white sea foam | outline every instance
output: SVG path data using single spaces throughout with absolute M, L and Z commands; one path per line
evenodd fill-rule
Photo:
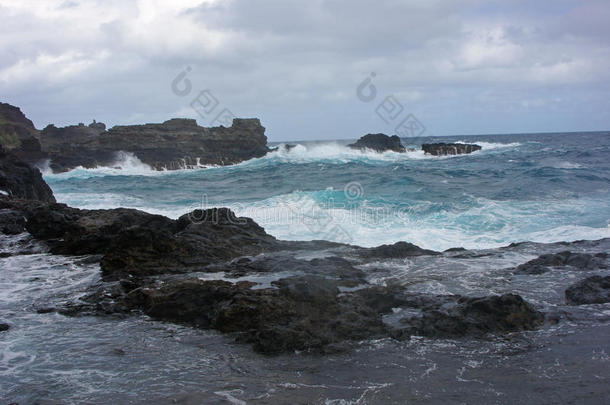
M 116 161 L 109 166 L 105 166 L 94 168 L 86 168 L 79 166 L 67 172 L 61 173 L 52 173 L 49 167 L 49 161 L 44 162 L 39 168 L 45 177 L 50 179 L 85 178 L 111 176 L 153 176 L 176 175 L 182 172 L 189 172 L 207 169 L 238 170 L 242 168 L 255 168 L 274 163 L 283 163 L 302 164 L 318 162 L 332 164 L 340 164 L 354 162 L 363 162 L 373 164 L 397 163 L 412 160 L 453 158 L 465 155 L 436 156 L 426 155 L 422 150 L 408 151 L 404 154 L 391 151 L 380 153 L 370 150 L 363 151 L 350 148 L 345 144 L 337 142 L 320 142 L 316 143 L 297 144 L 289 150 L 285 148 L 285 144 L 280 144 L 277 150 L 259 158 L 254 158 L 231 166 L 207 165 L 201 164 L 198 158 L 196 168 L 176 170 L 155 170 L 137 158 L 133 153 L 118 151 Z M 522 145 L 518 143 L 499 143 L 477 142 L 483 149 L 474 155 L 489 151 L 506 148 L 512 148 Z
M 591 212 L 607 210 L 607 202 L 598 200 L 516 201 L 498 201 L 481 198 L 475 199 L 472 207 L 462 211 L 445 211 L 424 215 L 430 202 L 421 202 L 406 209 L 364 204 L 358 209 L 350 209 L 320 205 L 310 193 L 292 193 L 245 205 L 239 204 L 228 205 L 239 215 L 251 217 L 265 228 L 268 232 L 281 239 L 301 240 L 324 239 L 366 246 L 375 246 L 385 243 L 392 243 L 403 240 L 428 248 L 440 250 L 458 246 L 469 248 L 493 248 L 524 240 L 546 243 L 610 237 L 610 227 L 607 222 L 600 227 L 556 223 L 556 219 L 559 213 L 570 218 L 575 217 L 584 210 Z
M 473 198 L 467 209 L 430 212 L 430 202 L 425 201 L 398 206 L 374 204 L 363 201 L 358 209 L 320 203 L 319 197 L 325 191 L 309 192 L 297 192 L 253 202 L 220 204 L 234 210 L 238 215 L 252 218 L 271 234 L 281 239 L 296 240 L 323 239 L 366 246 L 373 246 L 400 241 L 407 241 L 427 248 L 439 250 L 460 246 L 472 249 L 500 247 L 513 242 L 532 241 L 545 243 L 610 237 L 610 226 L 607 219 L 600 218 L 600 227 L 560 223 L 557 217 L 574 218 L 585 212 L 608 212 L 608 201 L 585 199 L 540 201 L 491 200 L 483 198 Z M 120 194 L 102 193 L 93 195 L 84 193 L 59 193 L 56 197 L 60 201 L 76 207 L 94 209 L 124 207 L 138 209 L 172 218 L 176 218 L 201 206 L 195 204 L 180 206 L 170 206 Z

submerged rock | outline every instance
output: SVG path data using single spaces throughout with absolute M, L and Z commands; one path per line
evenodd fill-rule
M 0 321 L 0 332 L 9 330 L 10 328 L 10 326 L 6 323 L 1 323 Z
M 606 303 L 610 302 L 610 276 L 603 277 L 598 275 L 586 278 L 569 287 L 565 292 L 566 300 L 568 304 L 573 305 L 598 304 Z
M 438 156 L 451 155 L 468 154 L 482 149 L 482 147 L 478 145 L 474 144 L 448 143 L 434 143 L 430 144 L 422 144 L 422 150 L 427 154 Z
M 367 134 L 360 138 L 356 143 L 348 145 L 350 148 L 363 150 L 368 149 L 378 152 L 392 151 L 402 153 L 407 151 L 401 143 L 400 138 L 396 135 L 390 136 L 380 133 L 376 134 Z

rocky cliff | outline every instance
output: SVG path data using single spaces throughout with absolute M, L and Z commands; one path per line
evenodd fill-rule
M 268 151 L 265 130 L 258 119 L 234 119 L 231 127 L 217 127 L 207 128 L 199 126 L 194 119 L 171 119 L 159 124 L 116 126 L 106 131 L 104 124 L 98 123 L 60 128 L 49 126 L 41 132 L 41 140 L 44 150 L 48 152 L 51 159 L 51 168 L 55 171 L 65 171 L 77 166 L 91 167 L 112 165 L 116 160 L 117 151 L 131 152 L 143 162 L 158 170 L 169 169 L 193 168 L 202 165 L 226 165 L 265 155 Z
M 41 146 L 38 138 L 39 132 L 34 126 L 31 120 L 28 119 L 19 108 L 6 103 L 0 103 L 0 144 L 5 150 L 10 151 L 17 156 L 28 161 L 40 160 L 45 158 L 45 154 L 41 150 Z
M 0 144 L 31 164 L 35 164 L 44 159 L 50 159 L 50 168 L 56 172 L 66 171 L 78 166 L 90 168 L 111 165 L 116 162 L 118 152 L 131 152 L 143 162 L 158 170 L 169 169 L 191 168 L 201 165 L 226 165 L 265 155 L 268 151 L 265 129 L 258 119 L 234 119 L 231 127 L 201 127 L 192 119 L 173 119 L 157 124 L 118 126 L 106 130 L 106 124 L 95 122 L 89 125 L 80 124 L 59 128 L 51 124 L 39 132 L 17 107 L 6 104 L 0 104 Z

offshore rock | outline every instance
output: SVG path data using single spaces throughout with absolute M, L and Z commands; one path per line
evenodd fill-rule
M 430 154 L 436 156 L 455 155 L 464 154 L 468 154 L 482 149 L 482 147 L 478 145 L 474 144 L 448 143 L 434 143 L 430 144 L 422 144 L 422 149 L 426 154 Z
M 360 138 L 356 143 L 348 145 L 350 148 L 362 150 L 369 149 L 378 152 L 392 151 L 402 153 L 407 151 L 401 143 L 400 138 L 396 135 L 390 136 L 380 133 L 376 134 L 367 134 Z

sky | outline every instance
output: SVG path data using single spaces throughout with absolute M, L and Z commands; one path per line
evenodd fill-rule
M 610 130 L 610 5 L 608 0 L 297 0 L 41 0 L 0 0 L 0 101 L 19 106 L 40 130 L 49 123 L 62 126 L 95 120 L 114 125 L 160 122 L 175 117 L 195 118 L 203 126 L 221 125 L 232 117 L 258 117 L 271 141 L 357 138 L 367 133 L 397 133 L 403 136 Z

